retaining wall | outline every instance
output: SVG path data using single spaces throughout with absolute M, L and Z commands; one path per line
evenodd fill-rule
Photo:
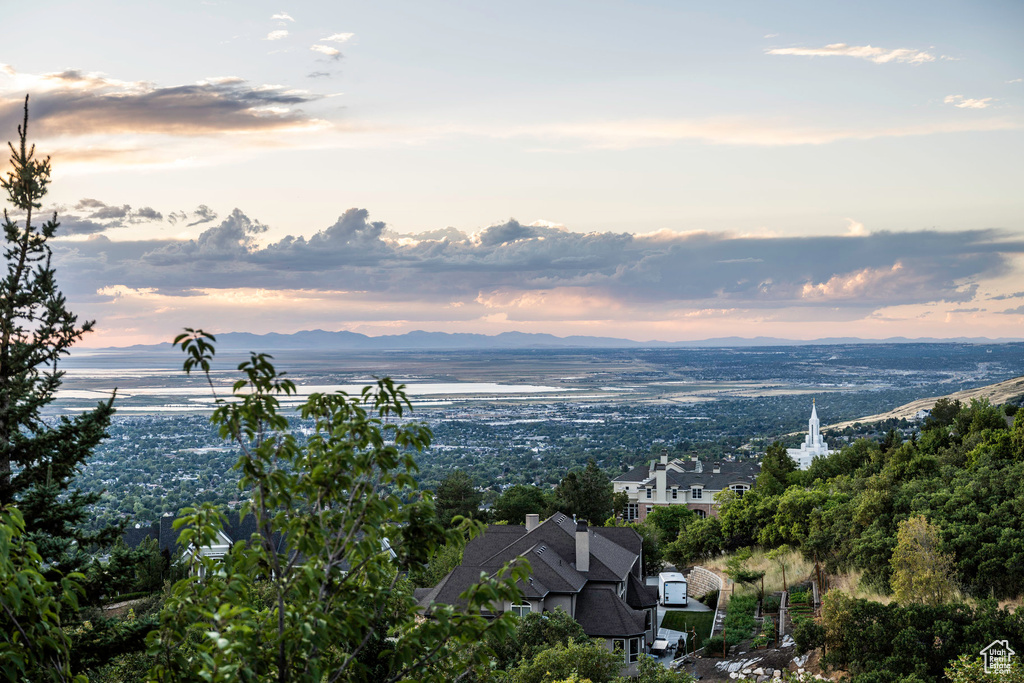
M 687 585 L 688 593 L 696 599 L 699 599 L 709 592 L 717 589 L 721 593 L 723 592 L 725 583 L 722 577 L 716 573 L 701 566 L 695 566 L 689 573 L 687 579 Z

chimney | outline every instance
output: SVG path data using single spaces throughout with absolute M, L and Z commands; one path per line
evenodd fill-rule
M 581 521 L 577 523 L 575 538 L 576 556 L 576 569 L 580 572 L 589 572 L 589 559 L 590 555 L 588 526 L 586 521 Z
M 721 467 L 720 463 L 715 463 L 713 466 L 713 473 L 717 474 L 721 472 Z
M 539 526 L 539 514 L 527 514 L 525 518 L 525 528 L 528 533 L 535 529 Z
M 654 500 L 667 500 L 667 472 L 666 465 L 662 464 L 658 464 L 656 467 L 655 477 L 656 483 L 656 490 L 654 496 Z
M 661 464 L 666 465 L 668 464 L 668 454 L 667 449 L 663 449 L 661 453 Z

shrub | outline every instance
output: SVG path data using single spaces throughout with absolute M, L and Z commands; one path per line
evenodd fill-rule
M 779 611 L 781 603 L 781 597 L 772 595 L 765 598 L 763 602 L 763 606 L 762 613 L 776 613 Z
M 825 640 L 825 631 L 824 627 L 812 618 L 802 617 L 793 617 L 793 636 L 796 643 L 797 651 L 802 654 L 822 646 Z
M 706 656 L 722 656 L 724 649 L 725 640 L 722 636 L 718 635 L 705 640 L 704 645 Z
M 712 590 L 707 593 L 702 597 L 700 601 L 711 609 L 713 610 L 717 608 L 719 597 L 719 590 Z

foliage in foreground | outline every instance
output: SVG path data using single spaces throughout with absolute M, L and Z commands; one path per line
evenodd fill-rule
M 50 181 L 50 159 L 35 157 L 35 146 L 27 144 L 28 100 L 26 96 L 23 122 L 18 128 L 19 144 L 10 144 L 10 169 L 0 182 L 20 223 L 5 208 L 3 216 L 5 273 L 0 278 L 0 505 L 17 504 L 23 517 L 25 530 L 46 564 L 49 579 L 81 568 L 84 558 L 81 550 L 96 542 L 109 542 L 117 533 L 116 528 L 88 534 L 83 528 L 88 506 L 100 498 L 98 493 L 83 494 L 71 488 L 72 480 L 96 446 L 106 435 L 113 409 L 113 396 L 90 411 L 71 418 L 43 419 L 42 410 L 52 402 L 64 376 L 58 362 L 83 335 L 92 330 L 92 321 L 78 326 L 78 318 L 67 308 L 65 297 L 58 288 L 48 243 L 59 227 L 56 214 L 41 224 L 33 224 L 35 210 L 40 209 Z
M 977 609 L 963 604 L 933 606 L 918 604 L 903 606 L 850 598 L 839 591 L 833 590 L 826 593 L 822 610 L 823 640 L 824 652 L 821 663 L 849 671 L 858 683 L 895 683 L 911 676 L 917 681 L 937 683 L 943 679 L 944 670 L 963 655 L 975 657 L 993 640 L 1005 638 L 1018 653 L 1024 640 L 1024 609 L 999 609 L 994 601 L 984 601 Z
M 5 506 L 0 512 L 0 592 L 3 610 L 0 633 L 0 672 L 7 681 L 86 681 L 84 677 L 72 677 L 69 653 L 70 641 L 63 627 L 67 622 L 67 615 L 77 610 L 77 600 L 81 590 L 76 581 L 82 576 L 73 574 L 56 583 L 48 580 L 42 575 L 43 562 L 33 543 L 26 538 L 24 521 L 18 508 Z
M 464 531 L 479 532 L 480 526 L 468 521 L 454 530 L 440 525 L 430 499 L 416 495 L 414 454 L 429 445 L 430 431 L 420 423 L 398 422 L 409 404 L 402 390 L 386 378 L 358 395 L 314 394 L 299 408 L 303 418 L 315 421 L 314 433 L 303 442 L 289 430 L 286 418 L 279 413 L 279 399 L 295 392 L 294 384 L 275 369 L 268 355 L 254 354 L 238 368 L 244 377 L 234 384 L 232 400 L 217 396 L 213 421 L 242 451 L 237 465 L 250 498 L 243 511 L 254 520 L 256 530 L 249 542 L 237 542 L 221 561 L 190 551 L 214 544 L 225 520 L 210 504 L 190 511 L 175 522 L 191 576 L 176 583 L 161 613 L 159 628 L 149 636 L 149 654 L 157 659 L 149 675 L 155 681 L 401 681 L 451 681 L 489 668 L 490 651 L 477 645 L 490 633 L 508 635 L 515 626 L 511 615 L 487 620 L 479 610 L 519 597 L 513 581 L 526 575 L 527 567 L 506 568 L 497 579 L 485 580 L 465 592 L 466 610 L 435 605 L 431 620 L 420 620 L 410 586 L 400 578 L 405 571 L 421 570 L 438 547 L 458 544 Z M 186 353 L 185 371 L 200 369 L 209 381 L 213 336 L 191 329 L 176 340 Z M 257 608 L 256 578 L 266 580 L 265 608 Z

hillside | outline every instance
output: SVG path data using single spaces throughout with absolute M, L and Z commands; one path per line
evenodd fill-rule
M 905 418 L 909 419 L 922 410 L 930 410 L 940 398 L 947 398 L 951 400 L 958 400 L 968 405 L 972 399 L 986 398 L 994 405 L 999 405 L 1024 394 L 1024 375 L 997 383 L 956 392 L 943 396 L 937 396 L 920 399 L 905 404 L 887 412 L 828 425 L 822 429 L 840 430 L 858 423 L 868 424 L 894 418 L 898 419 Z

